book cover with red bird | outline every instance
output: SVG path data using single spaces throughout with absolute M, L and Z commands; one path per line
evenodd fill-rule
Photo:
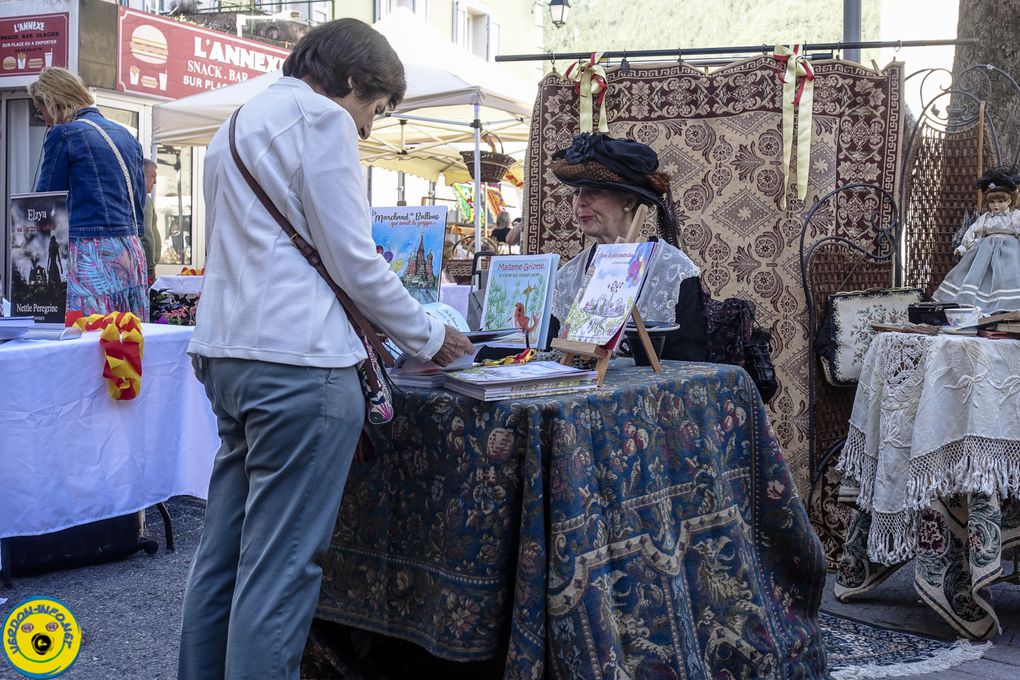
M 491 259 L 483 303 L 481 329 L 488 330 L 507 328 L 518 329 L 518 333 L 502 340 L 498 344 L 525 347 L 545 347 L 547 341 L 552 295 L 555 284 L 555 274 L 559 259 L 558 254 L 526 256 L 499 256 Z

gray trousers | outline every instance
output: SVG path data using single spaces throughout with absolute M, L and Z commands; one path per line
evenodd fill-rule
M 300 661 L 319 595 L 322 558 L 328 548 L 353 455 L 365 417 L 365 404 L 355 367 L 326 369 L 235 359 L 195 357 L 193 363 L 217 417 L 221 446 L 214 461 L 203 533 L 191 568 L 185 592 L 178 673 L 179 680 L 244 679 L 298 680 Z

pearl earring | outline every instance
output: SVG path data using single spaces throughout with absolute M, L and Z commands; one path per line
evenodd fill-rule
M 631 210 L 632 209 L 628 206 L 625 206 L 624 208 L 624 212 L 630 212 Z

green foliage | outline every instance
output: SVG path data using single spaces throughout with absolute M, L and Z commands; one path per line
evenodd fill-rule
M 815 42 L 835 42 L 842 39 L 843 0 L 817 0 L 810 2 L 787 0 L 654 0 L 573 0 L 567 23 L 559 30 L 547 19 L 544 30 L 545 50 L 554 52 L 604 50 L 670 49 L 702 47 L 717 47 Z M 862 0 L 862 40 L 879 40 L 880 3 L 876 0 Z M 559 71 L 563 71 L 565 64 L 559 63 Z
M 494 329 L 506 327 L 507 320 L 512 319 L 512 304 L 508 292 L 497 278 L 491 282 L 486 292 L 488 304 L 483 322 L 483 328 Z

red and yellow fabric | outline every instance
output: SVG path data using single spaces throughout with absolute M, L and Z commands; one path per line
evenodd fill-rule
M 522 168 L 519 162 L 515 166 L 510 168 L 504 176 L 503 181 L 508 183 L 519 189 L 524 187 L 523 172 L 523 166 Z
M 507 205 L 498 186 L 489 185 L 485 187 L 486 194 L 489 210 L 492 214 L 498 216 L 501 212 L 505 210 Z
M 536 350 L 529 348 L 516 355 L 508 356 L 498 360 L 492 359 L 486 359 L 481 362 L 483 366 L 516 365 L 527 363 L 533 360 L 536 355 Z
M 182 276 L 204 276 L 204 268 L 183 267 L 179 275 Z
M 594 122 L 594 109 L 597 104 L 599 112 L 598 132 L 609 133 L 605 104 L 605 98 L 608 88 L 606 72 L 599 62 L 602 56 L 602 52 L 592 52 L 590 58 L 579 60 L 566 69 L 564 77 L 575 82 L 575 90 L 579 95 L 579 132 L 593 132 Z
M 114 312 L 106 315 L 95 314 L 77 319 L 73 324 L 85 331 L 102 330 L 100 345 L 104 352 L 103 377 L 107 379 L 109 394 L 114 400 L 132 400 L 139 394 L 141 385 L 143 344 L 144 345 L 140 320 L 132 313 Z
M 800 45 L 794 45 L 792 49 L 785 46 L 777 46 L 774 56 L 777 62 L 777 76 L 783 84 L 783 114 L 782 129 L 784 158 L 783 163 L 784 172 L 790 172 L 790 165 L 792 154 L 794 120 L 798 119 L 797 153 L 796 166 L 796 187 L 798 199 L 804 200 L 806 196 L 808 178 L 810 167 L 810 149 L 811 145 L 814 72 L 809 62 L 800 52 Z M 786 190 L 781 197 L 781 208 L 786 206 Z M 796 83 L 799 76 L 801 80 L 799 87 Z

